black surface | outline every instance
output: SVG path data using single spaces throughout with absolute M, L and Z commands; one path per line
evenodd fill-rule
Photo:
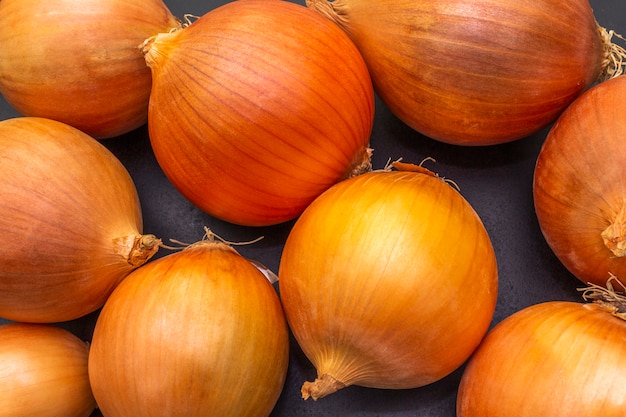
M 371 141 L 374 152 L 373 163 L 375 168 L 382 168 L 389 158 L 418 163 L 428 156 L 434 158 L 437 163 L 428 163 L 427 167 L 457 183 L 463 195 L 477 211 L 492 239 L 499 265 L 499 297 L 493 324 L 516 311 L 533 304 L 550 300 L 580 300 L 577 289 L 582 284 L 568 273 L 552 253 L 541 235 L 533 209 L 532 192 L 532 177 L 535 160 L 548 129 L 516 142 L 483 148 L 463 148 L 443 144 L 424 137 L 405 126 L 387 110 L 383 103 L 377 100 L 375 123 Z M 166 239 L 172 238 L 187 242 L 201 239 L 205 225 L 230 241 L 246 241 L 262 236 L 266 237 L 256 244 L 238 247 L 240 254 L 257 260 L 277 272 L 283 242 L 289 231 L 291 223 L 265 228 L 251 228 L 231 225 L 212 218 L 198 210 L 178 193 L 162 174 L 151 151 L 146 126 L 129 134 L 103 142 L 125 165 L 135 181 L 141 200 L 144 216 L 144 231 Z M 462 368 L 440 381 L 422 388 L 396 391 L 349 387 L 316 402 L 302 400 L 299 393 L 302 382 L 314 378 L 315 370 L 292 340 L 290 365 L 285 389 L 274 410 L 272 417 L 337 416 L 366 417 L 385 416 L 390 417 L 421 416 L 454 417 L 456 392 Z M 626 35 L 626 3 L 622 0 L 591 0 L 599 24 Z M 173 13 L 180 18 L 185 14 L 201 15 L 224 2 L 204 0 L 183 1 L 165 0 Z M 86 340 L 90 338 L 97 316 L 97 312 L 75 321 L 61 324 Z M 2 119 L 18 115 L 3 100 L 0 104 L 0 115 Z M 577 33 L 571 33 L 571 41 L 576 43 Z M 156 257 L 169 253 L 162 250 Z M 102 415 L 97 410 L 93 416 Z

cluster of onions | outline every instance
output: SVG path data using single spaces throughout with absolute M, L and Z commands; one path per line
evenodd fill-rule
M 513 314 L 494 327 L 469 361 L 462 377 L 457 399 L 457 417 L 533 417 L 590 416 L 616 417 L 624 415 L 624 399 L 626 395 L 626 346 L 623 342 L 626 338 L 626 298 L 613 291 L 593 286 L 585 290 L 585 298 L 596 301 L 592 303 L 552 301 L 530 306 Z
M 279 268 L 280 293 L 288 322 L 298 343 L 317 370 L 318 379 L 303 384 L 302 397 L 318 399 L 349 385 L 397 389 L 418 387 L 437 381 L 456 369 L 466 361 L 487 332 L 495 309 L 498 281 L 496 260 L 490 239 L 479 217 L 466 200 L 451 185 L 421 166 L 395 163 L 397 170 L 373 171 L 338 183 L 318 197 L 297 220 L 287 239 Z
M 288 329 L 278 295 L 269 280 L 252 264 L 227 244 L 207 233 L 207 238 L 147 264 L 131 273 L 116 289 L 107 301 L 96 322 L 89 358 L 89 376 L 93 392 L 102 413 L 108 417 L 154 417 L 166 415 L 228 417 L 267 417 L 273 409 L 285 382 L 289 356 Z
M 522 138 L 539 130 L 553 121 L 576 97 L 596 80 L 616 75 L 623 71 L 620 62 L 624 52 L 611 41 L 613 34 L 598 25 L 588 0 L 538 0 L 533 2 L 502 0 L 428 0 L 413 1 L 393 0 L 384 2 L 367 0 L 308 0 L 307 4 L 343 28 L 357 45 L 369 67 L 376 91 L 394 114 L 412 128 L 434 139 L 452 144 L 473 146 L 498 144 Z
M 185 197 L 206 213 L 232 223 L 250 226 L 264 226 L 285 222 L 298 216 L 310 202 L 328 187 L 342 179 L 369 169 L 370 163 L 369 141 L 374 117 L 374 92 L 367 68 L 359 52 L 347 35 L 331 22 L 303 6 L 285 1 L 251 0 L 230 2 L 209 12 L 181 30 L 164 33 L 147 40 L 144 47 L 145 59 L 153 73 L 153 86 L 150 99 L 148 124 L 151 143 L 158 162 L 169 179 Z
M 138 47 L 148 36 L 182 26 L 161 0 L 33 0 L 1 0 L 0 5 L 0 91 L 8 102 L 22 115 L 49 118 L 69 124 L 98 139 L 121 135 L 146 123 L 151 80 L 151 74 Z
M 0 316 L 8 320 L 45 323 L 72 320 L 98 309 L 120 280 L 132 270 L 145 262 L 158 250 L 160 242 L 154 235 L 142 234 L 142 218 L 138 195 L 131 177 L 120 161 L 97 140 L 66 124 L 48 119 L 32 117 L 18 117 L 0 122 L 0 202 L 0 234 L 5 243 L 0 246 Z
M 87 344 L 65 329 L 49 324 L 11 323 L 0 326 L 0 402 L 0 413 L 4 416 L 71 417 L 89 417 L 97 405 L 91 391 L 88 375 L 88 356 L 89 348 Z
M 626 276 L 626 156 L 624 142 L 626 127 L 621 109 L 626 92 L 626 77 L 620 76 L 593 87 L 574 102 L 561 116 L 549 132 L 540 152 L 535 167 L 533 188 L 535 209 L 541 230 L 553 252 L 569 271 L 584 283 L 604 284 L 609 273 L 619 276 Z

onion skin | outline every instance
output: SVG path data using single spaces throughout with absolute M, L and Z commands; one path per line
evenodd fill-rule
M 147 41 L 144 51 L 154 79 L 150 102 L 148 123 L 151 142 L 157 160 L 169 179 L 185 197 L 206 213 L 232 223 L 249 226 L 266 226 L 293 220 L 319 194 L 336 182 L 370 167 L 369 137 L 372 129 L 374 112 L 374 92 L 367 68 L 359 52 L 347 36 L 335 25 L 301 5 L 285 1 L 266 0 L 233 1 L 209 12 L 182 30 L 160 35 Z
M 117 283 L 133 269 L 145 263 L 158 249 L 160 241 L 154 235 L 143 235 L 141 209 L 134 183 L 125 168 L 115 156 L 95 139 L 68 125 L 47 119 L 30 117 L 19 117 L 0 122 L 0 174 L 3 179 L 0 185 L 0 235 L 6 244 L 0 246 L 0 317 L 15 321 L 47 323 L 73 320 L 100 308 Z
M 280 263 L 279 276 L 280 293 L 288 323 L 302 350 L 317 369 L 318 380 L 303 384 L 302 397 L 319 399 L 349 385 L 395 389 L 414 388 L 437 381 L 455 370 L 469 357 L 487 331 L 494 312 L 497 295 L 497 265 L 491 242 L 478 216 L 463 197 L 430 171 L 413 172 L 403 171 L 366 173 L 335 185 L 315 200 L 298 219 L 287 239 Z
M 98 139 L 121 135 L 145 124 L 151 84 L 151 74 L 138 47 L 148 37 L 181 25 L 161 0 L 1 0 L 0 5 L 0 91 L 8 102 L 22 115 L 48 118 L 67 123 Z
M 499 144 L 519 139 L 534 133 L 550 123 L 585 89 L 600 77 L 607 53 L 588 0 L 540 0 L 531 2 L 494 0 L 432 0 L 418 1 L 396 0 L 382 2 L 367 0 L 308 0 L 308 5 L 334 21 L 350 35 L 367 62 L 377 93 L 397 117 L 417 131 L 435 140 L 457 145 L 474 146 Z
M 567 269 L 582 282 L 604 285 L 610 273 L 620 277 L 626 276 L 626 246 L 624 225 L 626 213 L 626 186 L 621 179 L 626 176 L 626 150 L 624 146 L 626 128 L 620 108 L 626 93 L 626 77 L 620 76 L 595 86 L 574 102 L 563 114 L 549 132 L 540 152 L 535 167 L 533 189 L 535 208 L 540 227 L 551 249 Z
M 595 304 L 585 304 L 572 302 L 552 301 L 525 308 L 502 321 L 489 333 L 467 365 L 462 378 L 458 394 L 457 417 L 598 417 L 616 417 L 624 415 L 624 399 L 626 395 L 626 375 L 623 371 L 626 367 L 626 323 Z
M 70 332 L 54 325 L 44 324 L 11 323 L 0 326 L 0 402 L 0 408 L 3 417 L 89 417 L 96 405 L 90 386 L 88 376 L 88 345 Z
M 96 323 L 89 360 L 89 375 L 95 397 L 103 414 L 108 417 L 206 416 L 219 417 L 268 417 L 283 389 L 289 358 L 289 344 L 287 324 L 275 289 L 259 270 L 228 245 L 215 241 L 201 241 L 179 252 L 157 259 L 131 273 L 116 289 L 105 305 Z

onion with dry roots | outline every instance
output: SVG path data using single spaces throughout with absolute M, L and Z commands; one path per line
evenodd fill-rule
M 0 5 L 0 93 L 21 115 L 50 118 L 69 124 L 98 139 L 121 135 L 145 124 L 151 85 L 151 74 L 138 47 L 147 37 L 182 26 L 161 0 L 1 0 Z
M 49 324 L 10 323 L 0 326 L 0 415 L 8 417 L 89 417 L 96 406 L 90 386 L 88 375 L 88 363 L 89 345 L 65 329 Z
M 597 24 L 588 0 L 387 0 L 307 0 L 307 4 L 336 23 L 348 33 L 358 47 L 367 63 L 377 92 L 393 113 L 413 129 L 436 140 L 459 145 L 490 145 L 516 140 L 536 132 L 553 121 L 576 97 L 595 81 L 622 73 L 623 49 L 612 42 L 613 34 Z
M 315 200 L 297 220 L 286 241 L 279 269 L 280 293 L 288 322 L 298 343 L 317 370 L 318 379 L 303 384 L 302 397 L 318 399 L 350 385 L 396 389 L 419 387 L 441 379 L 462 365 L 476 348 L 489 327 L 495 308 L 497 293 L 497 265 L 490 239 L 479 217 L 466 200 L 448 184 L 424 168 L 396 163 L 400 171 L 375 171 L 346 180 L 332 187 Z
M 4 243 L 0 248 L 0 317 L 16 321 L 39 322 L 58 322 L 76 319 L 101 307 L 118 282 L 132 270 L 146 262 L 158 249 L 160 242 L 153 234 L 142 234 L 142 219 L 140 203 L 132 178 L 119 160 L 97 140 L 68 125 L 43 118 L 20 117 L 0 121 L 0 235 Z
M 286 1 L 265 0 L 232 1 L 209 12 L 181 30 L 161 34 L 148 40 L 144 48 L 146 62 L 152 68 L 153 80 L 148 122 L 151 143 L 158 162 L 167 176 L 183 195 L 202 210 L 213 216 L 232 223 L 251 226 L 264 226 L 292 220 L 318 195 L 339 180 L 369 169 L 370 152 L 368 148 L 374 113 L 374 92 L 367 68 L 359 52 L 349 38 L 335 25 L 304 6 Z
M 162 257 L 132 272 L 115 290 L 103 308 L 95 326 L 89 360 L 89 375 L 94 395 L 103 414 L 108 417 L 155 417 L 168 416 L 201 417 L 268 417 L 284 387 L 289 357 L 288 329 L 276 290 L 262 272 L 228 245 L 208 235 L 207 239 L 191 245 L 179 252 Z
M 626 321 L 626 297 L 593 285 L 585 290 L 584 296 L 595 303 L 552 301 L 526 307 L 500 322 L 487 336 L 469 362 L 462 377 L 457 398 L 457 417 L 624 417 L 626 391 Z
M 535 207 L 539 225 L 551 249 L 567 269 L 582 282 L 604 285 L 607 275 L 626 276 L 626 156 L 624 141 L 626 137 L 626 123 L 622 110 L 626 89 L 626 76 L 621 76 L 595 86 L 574 102 L 562 115 L 549 132 L 540 152 L 535 166 L 533 190 Z

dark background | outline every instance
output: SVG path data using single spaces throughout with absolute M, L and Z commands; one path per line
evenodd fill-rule
M 388 160 L 402 157 L 404 161 L 418 163 L 428 156 L 437 161 L 427 166 L 440 175 L 454 181 L 482 219 L 495 247 L 499 270 L 499 297 L 493 324 L 529 305 L 551 300 L 581 300 L 577 288 L 582 285 L 557 260 L 541 235 L 533 209 L 532 182 L 534 163 L 548 128 L 530 137 L 508 144 L 477 148 L 465 148 L 442 144 L 414 132 L 392 115 L 382 102 L 377 99 L 375 122 L 370 145 L 375 149 L 373 163 L 375 168 L 382 168 Z M 283 243 L 293 222 L 271 227 L 257 228 L 236 226 L 214 219 L 198 210 L 175 190 L 162 173 L 151 151 L 146 126 L 126 135 L 102 141 L 126 166 L 135 182 L 140 196 L 144 217 L 144 231 L 163 238 L 191 242 L 201 239 L 206 226 L 229 241 L 246 241 L 265 236 L 259 243 L 237 247 L 242 255 L 259 261 L 277 273 Z M 314 379 L 315 370 L 292 340 L 290 365 L 285 389 L 271 416 L 276 417 L 335 416 L 368 417 L 382 416 L 393 417 L 415 416 L 454 417 L 456 392 L 463 367 L 440 381 L 425 387 L 409 390 L 380 390 L 357 387 L 349 387 L 316 402 L 299 398 L 302 381 Z M 599 25 L 626 35 L 626 2 L 622 0 L 591 0 Z M 187 13 L 199 16 L 226 2 L 213 0 L 164 0 L 174 14 L 181 19 Z M 86 340 L 90 339 L 98 311 L 79 320 L 59 324 Z M 0 103 L 0 119 L 19 116 L 3 99 Z M 576 43 L 577 33 L 571 33 L 571 41 Z M 169 253 L 162 250 L 156 257 Z M 102 415 L 97 410 L 93 416 Z

